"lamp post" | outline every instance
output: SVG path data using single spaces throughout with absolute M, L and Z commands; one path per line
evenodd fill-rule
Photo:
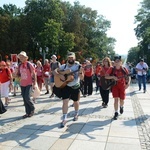
M 42 57 L 43 61 L 42 61 L 44 65 L 44 63 L 46 57 L 46 53 L 48 53 L 49 48 L 47 47 L 44 49 L 43 50 L 41 46 L 39 49 L 39 51 L 43 58 Z

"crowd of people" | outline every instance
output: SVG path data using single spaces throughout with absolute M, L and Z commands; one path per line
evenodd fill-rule
M 57 55 L 52 55 L 50 60 L 45 59 L 43 64 L 38 60 L 35 65 L 32 61 L 28 61 L 28 57 L 25 51 L 21 51 L 18 56 L 20 63 L 14 64 L 10 61 L 0 61 L 0 93 L 1 97 L 0 102 L 0 114 L 7 112 L 7 107 L 11 101 L 8 94 L 12 93 L 14 97 L 19 93 L 15 92 L 20 88 L 21 90 L 20 94 L 22 95 L 23 102 L 25 109 L 25 114 L 23 118 L 31 117 L 34 115 L 36 98 L 31 96 L 31 91 L 36 89 L 37 85 L 40 94 L 46 94 L 50 98 L 57 96 L 63 101 L 62 108 L 62 116 L 61 127 L 64 127 L 67 122 L 68 105 L 69 99 L 73 100 L 73 106 L 75 111 L 73 119 L 74 121 L 78 120 L 79 113 L 80 97 L 82 94 L 85 98 L 88 96 L 92 95 L 94 90 L 93 83 L 94 81 L 96 84 L 95 91 L 100 93 L 100 97 L 102 100 L 102 107 L 107 109 L 109 102 L 109 95 L 111 92 L 114 99 L 114 117 L 115 121 L 118 117 L 119 113 L 122 114 L 124 111 L 124 102 L 126 94 L 126 90 L 129 86 L 131 80 L 137 80 L 138 82 L 139 90 L 141 90 L 143 83 L 143 92 L 146 93 L 146 80 L 148 73 L 149 68 L 142 58 L 139 63 L 135 67 L 129 68 L 131 67 L 124 67 L 122 61 L 121 56 L 115 56 L 111 61 L 109 57 L 105 57 L 100 63 L 99 60 L 96 64 L 92 64 L 89 59 L 79 63 L 76 59 L 75 53 L 71 52 L 67 53 L 67 59 L 65 64 L 61 64 L 57 59 Z M 41 93 L 45 85 L 46 93 Z M 59 97 L 57 94 L 56 89 L 59 91 Z M 113 86 L 106 88 L 109 84 Z M 131 78 L 129 77 L 131 72 L 132 74 Z M 134 68 L 135 72 L 133 72 L 133 68 Z

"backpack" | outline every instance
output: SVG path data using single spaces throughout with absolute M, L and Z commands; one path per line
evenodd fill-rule
M 57 60 L 57 67 L 59 67 L 59 62 Z M 53 61 L 50 65 L 51 70 L 52 68 Z

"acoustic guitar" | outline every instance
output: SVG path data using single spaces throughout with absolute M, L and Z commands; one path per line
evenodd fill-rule
M 101 87 L 105 90 L 110 90 L 113 86 L 117 84 L 117 81 L 113 79 L 106 79 L 105 76 L 101 76 L 100 80 L 101 84 Z M 118 77 L 118 79 L 125 78 L 126 78 L 133 75 L 134 74 L 127 74 L 129 75 L 125 75 Z M 128 80 L 128 79 L 127 78 L 127 80 Z
M 65 79 L 66 80 L 63 80 L 58 76 L 55 75 L 54 78 L 54 82 L 56 87 L 59 88 L 64 88 L 68 83 L 73 81 L 74 79 L 73 73 L 80 71 L 78 70 L 80 69 L 73 71 L 72 71 L 69 69 L 68 69 L 64 71 L 60 71 L 59 74 L 64 75 Z

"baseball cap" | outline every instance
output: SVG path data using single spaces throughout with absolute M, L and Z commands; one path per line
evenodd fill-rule
M 70 51 L 67 55 L 67 57 L 71 57 L 75 58 L 75 53 L 71 52 Z
M 114 61 L 118 59 L 119 60 L 121 60 L 121 56 L 115 56 L 114 59 Z

